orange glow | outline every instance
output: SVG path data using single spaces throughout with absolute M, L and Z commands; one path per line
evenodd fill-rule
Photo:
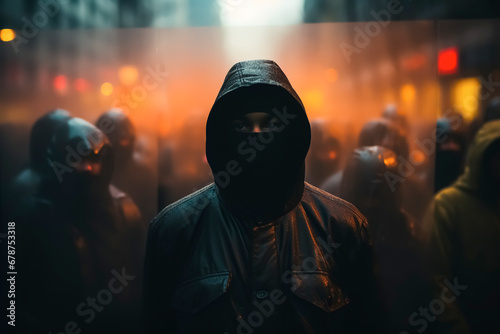
M 119 78 L 120 82 L 124 85 L 130 85 L 134 84 L 137 79 L 138 75 L 138 71 L 136 67 L 130 66 L 124 66 L 119 69 Z
M 386 166 L 390 168 L 394 167 L 397 165 L 397 161 L 396 156 L 392 151 L 387 151 L 382 154 L 383 161 Z
M 107 82 L 106 82 L 102 84 L 100 89 L 101 93 L 105 96 L 108 96 L 112 94 L 113 90 L 113 85 L 111 83 Z
M 66 76 L 62 75 L 59 75 L 55 77 L 53 83 L 55 89 L 59 91 L 64 91 L 67 87 L 67 80 Z
M 88 86 L 88 82 L 85 79 L 81 78 L 77 78 L 79 79 L 75 80 L 74 85 L 75 89 L 80 92 L 87 90 L 89 85 Z
M 414 102 L 416 94 L 416 90 L 414 85 L 412 84 L 406 84 L 402 86 L 400 90 L 401 99 L 404 103 L 408 103 L 410 104 Z
M 426 158 L 425 154 L 421 151 L 420 150 L 416 150 L 411 153 L 411 160 L 416 164 L 420 164 L 424 162 Z
M 325 72 L 325 77 L 327 81 L 331 83 L 335 82 L 338 78 L 338 71 L 334 68 L 328 68 Z
M 323 103 L 323 95 L 321 91 L 317 90 L 313 90 L 306 92 L 304 95 L 303 102 L 305 107 L 308 112 L 311 111 L 311 112 L 318 111 L 321 107 Z
M 337 155 L 337 152 L 335 151 L 330 151 L 328 155 L 328 158 L 332 160 L 336 159 Z
M 458 80 L 453 84 L 451 91 L 451 101 L 453 106 L 457 111 L 461 113 L 464 118 L 467 122 L 471 122 L 475 118 L 477 117 L 479 110 L 479 95 L 481 87 L 481 83 L 477 78 L 473 77 L 469 77 Z
M 438 70 L 439 74 L 453 74 L 457 72 L 458 66 L 458 52 L 457 48 L 454 47 L 445 49 L 439 51 L 438 58 Z
M 0 31 L 0 39 L 4 42 L 8 42 L 13 40 L 16 36 L 15 32 L 11 29 L 3 29 L 1 30 Z

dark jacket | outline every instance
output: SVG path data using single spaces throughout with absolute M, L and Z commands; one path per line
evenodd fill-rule
M 145 324 L 148 333 L 288 333 L 362 332 L 374 310 L 367 307 L 373 293 L 371 269 L 370 241 L 366 220 L 354 206 L 304 182 L 304 161 L 310 141 L 310 128 L 302 103 L 278 65 L 271 61 L 258 60 L 237 63 L 229 72 L 207 120 L 207 157 L 216 182 L 166 207 L 150 224 L 145 263 L 144 308 Z M 238 154 L 245 140 L 259 137 L 255 134 L 234 133 L 229 130 L 231 118 L 241 110 L 257 109 L 283 116 L 275 132 L 266 134 L 254 154 Z M 261 108 L 267 104 L 269 111 Z
M 498 320 L 500 315 L 500 223 L 499 186 L 487 177 L 488 169 L 484 164 L 485 156 L 493 149 L 499 150 L 500 140 L 500 120 L 487 123 L 480 129 L 470 147 L 465 171 L 452 186 L 444 189 L 435 196 L 426 216 L 426 224 L 430 234 L 430 243 L 429 250 L 433 273 L 433 289 L 436 299 L 445 301 L 446 308 L 438 315 L 434 324 L 436 333 L 500 333 L 500 324 Z M 422 320 L 417 318 L 416 323 L 422 327 L 427 324 Z

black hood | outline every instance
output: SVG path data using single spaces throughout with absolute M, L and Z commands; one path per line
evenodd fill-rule
M 55 132 L 47 152 L 47 159 L 53 170 L 51 179 L 44 180 L 45 185 L 50 184 L 52 188 L 51 193 L 65 202 L 71 202 L 92 198 L 98 199 L 100 195 L 109 193 L 108 189 L 113 171 L 113 153 L 111 145 L 105 135 L 96 127 L 90 123 L 80 118 L 72 118 Z
M 236 63 L 229 71 L 208 117 L 206 131 L 206 156 L 213 173 L 217 188 L 223 200 L 230 208 L 242 213 L 245 217 L 260 220 L 273 219 L 289 211 L 301 200 L 304 184 L 304 162 L 310 144 L 311 132 L 309 122 L 303 104 L 283 72 L 275 62 L 268 60 L 254 60 Z M 278 118 L 281 125 L 273 131 L 260 133 L 242 133 L 234 131 L 231 127 L 231 120 L 246 113 L 255 111 L 265 112 Z
M 46 158 L 49 145 L 53 135 L 57 128 L 64 124 L 71 118 L 68 111 L 61 109 L 56 109 L 47 113 L 38 119 L 34 124 L 31 130 L 30 137 L 30 163 L 32 168 L 40 174 L 45 174 L 51 170 Z
M 396 153 L 389 149 L 379 146 L 357 148 L 348 159 L 342 179 L 340 197 L 355 205 L 367 219 L 373 236 L 377 242 L 381 238 L 389 238 L 394 241 L 407 233 L 407 220 L 401 208 L 401 183 L 398 179 L 398 162 Z
M 109 140 L 113 148 L 116 163 L 115 164 L 118 169 L 123 165 L 131 161 L 133 157 L 134 146 L 136 138 L 136 130 L 130 118 L 120 109 L 115 108 L 103 113 L 96 122 L 96 126 L 104 133 Z

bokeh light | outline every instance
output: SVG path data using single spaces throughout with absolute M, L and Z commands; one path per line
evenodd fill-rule
M 57 91 L 62 92 L 66 90 L 67 88 L 67 79 L 65 75 L 59 75 L 54 78 L 53 83 L 54 87 Z
M 113 91 L 113 85 L 111 83 L 107 82 L 106 82 L 102 84 L 100 90 L 102 94 L 102 95 L 107 96 L 111 95 Z
M 4 42 L 8 42 L 14 40 L 16 36 L 15 32 L 11 29 L 3 29 L 1 30 L 0 31 L 0 39 Z
M 134 84 L 137 79 L 138 75 L 138 71 L 136 67 L 132 66 L 124 66 L 119 69 L 119 78 L 120 82 L 124 85 L 130 85 Z

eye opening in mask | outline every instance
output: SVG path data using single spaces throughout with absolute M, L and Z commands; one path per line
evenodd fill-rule
M 271 114 L 263 112 L 251 112 L 236 118 L 231 121 L 231 130 L 238 132 L 245 133 L 256 133 L 263 132 L 280 131 L 283 125 L 281 121 L 275 116 Z

